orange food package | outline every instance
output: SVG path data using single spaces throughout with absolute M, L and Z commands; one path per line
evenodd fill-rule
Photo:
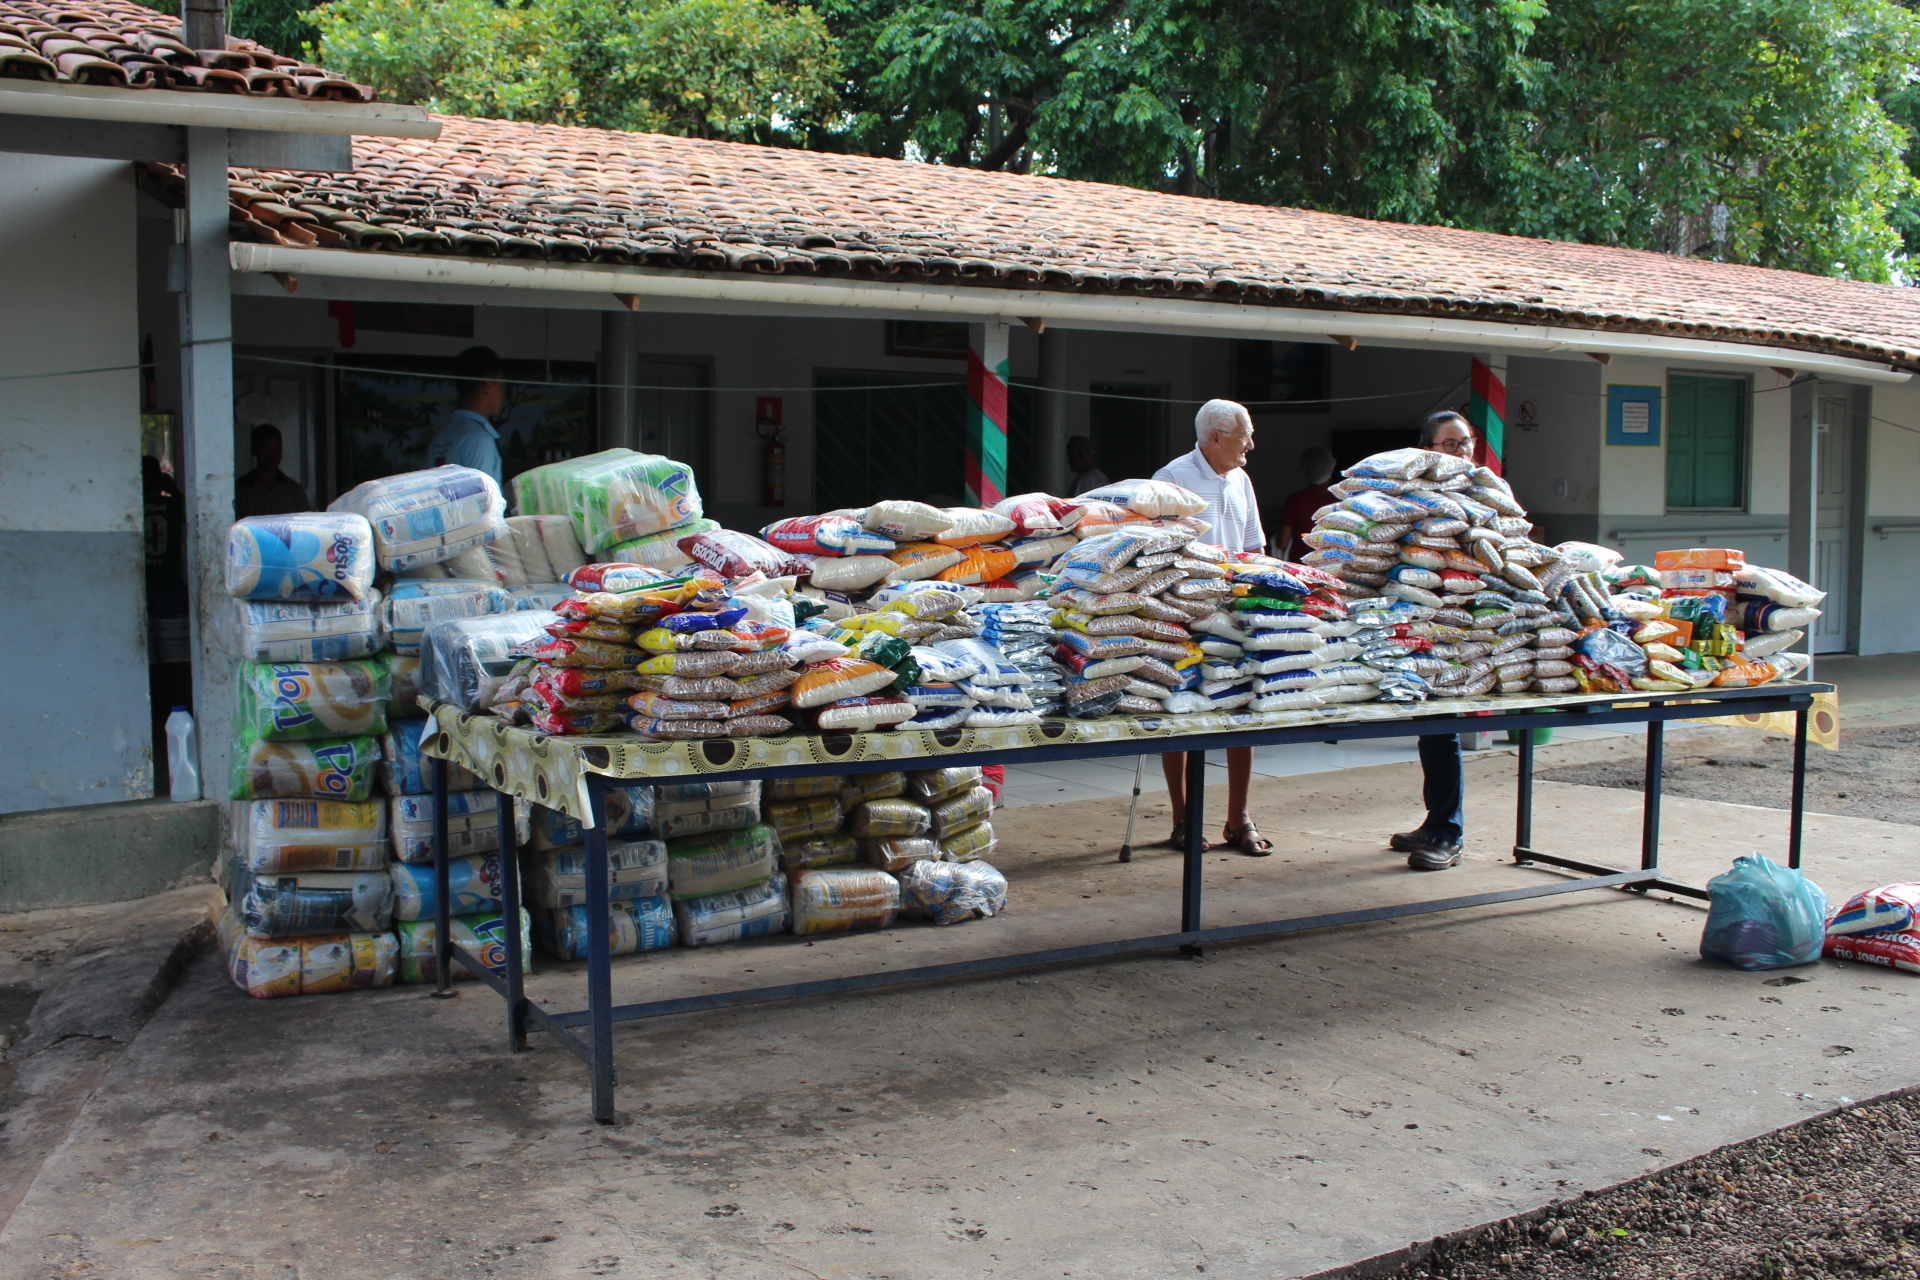
M 1679 569 L 1730 570 L 1742 568 L 1745 564 L 1744 553 L 1738 549 L 1716 548 L 1692 548 L 1661 551 L 1656 554 L 1655 567 L 1661 571 Z
M 1763 660 L 1729 666 L 1720 671 L 1711 682 L 1714 687 L 1750 687 L 1762 685 L 1776 678 L 1779 673 L 1775 667 Z
M 1017 554 L 1002 544 L 990 543 L 965 548 L 963 560 L 940 571 L 936 576 L 937 580 L 966 585 L 986 583 L 1002 577 L 1011 572 L 1018 562 Z

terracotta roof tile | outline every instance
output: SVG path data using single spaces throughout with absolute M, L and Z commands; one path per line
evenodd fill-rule
M 1920 367 L 1920 291 L 1657 254 L 1168 195 L 1117 186 L 663 136 L 446 117 L 437 141 L 355 139 L 356 171 L 337 175 L 234 171 L 235 223 L 241 234 L 264 241 L 354 248 L 896 280 L 957 278 L 981 285 L 1182 297 L 1424 316 L 1454 316 L 1775 345 Z M 293 232 L 269 205 L 304 211 Z
M 325 70 L 276 53 L 250 40 L 229 36 L 227 50 L 190 50 L 180 40 L 180 19 L 120 0 L 88 0 L 80 4 L 45 4 L 30 0 L 0 0 L 0 79 L 21 79 L 134 88 L 150 88 L 369 103 L 376 97 L 370 87 L 352 83 Z

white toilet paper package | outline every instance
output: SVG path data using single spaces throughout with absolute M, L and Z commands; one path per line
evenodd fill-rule
M 272 799 L 319 799 L 363 801 L 370 795 L 374 769 L 380 754 L 379 740 L 373 736 L 280 742 L 264 739 L 243 725 L 236 728 L 230 758 L 230 798 L 237 800 Z
M 332 871 L 378 871 L 388 864 L 386 804 L 378 800 L 351 802 L 308 799 L 235 802 L 233 817 L 233 842 L 245 866 L 254 873 Z
M 419 682 L 423 695 L 471 711 L 484 710 L 525 651 L 551 638 L 545 629 L 560 619 L 551 611 L 529 610 L 432 624 L 423 637 Z
M 492 477 L 472 468 L 450 465 L 366 481 L 331 502 L 329 512 L 352 512 L 366 517 L 373 529 L 377 562 L 381 568 L 395 572 L 442 561 L 493 541 L 504 528 L 505 503 Z
M 234 600 L 232 608 L 217 614 L 216 629 L 222 645 L 242 661 L 267 662 L 342 661 L 377 653 L 385 647 L 382 594 L 371 588 L 363 598 L 329 602 Z
M 389 643 L 396 652 L 405 655 L 419 655 L 425 629 L 437 622 L 516 612 L 517 599 L 504 587 L 489 582 L 458 580 L 396 581 L 388 593 L 384 604 Z
M 523 514 L 569 515 L 583 551 L 592 556 L 613 545 L 673 528 L 703 516 L 701 501 L 691 468 L 665 457 L 617 448 L 524 471 L 514 482 L 518 507 Z
M 374 530 L 365 517 L 359 514 L 310 512 L 245 518 L 234 523 L 229 531 L 225 563 L 226 588 L 230 596 L 241 599 L 318 601 L 366 598 L 374 578 Z

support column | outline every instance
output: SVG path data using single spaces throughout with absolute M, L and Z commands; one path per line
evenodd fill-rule
M 1067 372 L 1066 333 L 1056 328 L 1038 334 L 1040 395 L 1033 444 L 1036 454 L 1034 472 L 1038 488 L 1044 492 L 1065 498 L 1072 479 L 1066 462 L 1068 398 L 1059 392 L 1065 387 Z
M 967 389 L 969 401 L 966 440 L 965 478 L 967 503 L 986 508 L 1006 497 L 1007 425 L 1007 382 L 1009 374 L 1009 325 L 1003 321 L 970 324 Z
M 1797 378 L 1790 388 L 1790 435 L 1788 544 L 1788 572 L 1812 585 L 1821 586 L 1816 580 L 1819 507 L 1817 381 L 1811 377 Z M 1810 656 L 1814 653 L 1815 626 L 1806 627 L 1806 637 L 1799 648 Z M 1809 665 L 1806 675 L 1812 679 L 1813 669 Z
M 224 557 L 235 492 L 233 365 L 229 250 L 228 134 L 224 129 L 189 127 L 186 131 L 185 279 L 180 298 L 184 459 L 195 720 L 197 724 L 203 794 L 215 797 L 226 795 L 231 721 L 234 713 L 234 659 L 218 644 L 213 623 L 231 604 L 225 588 Z
M 639 450 L 640 434 L 637 411 L 637 394 L 632 388 L 637 340 L 638 316 L 628 310 L 601 311 L 600 364 L 600 381 L 606 385 L 601 392 L 600 448 L 623 447 Z
M 1486 354 L 1472 357 L 1468 419 L 1482 443 L 1485 465 L 1497 473 L 1503 473 L 1505 448 L 1507 357 L 1503 354 Z

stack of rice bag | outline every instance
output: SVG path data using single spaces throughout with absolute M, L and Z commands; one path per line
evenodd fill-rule
M 1343 689 L 1374 689 L 1380 698 L 1412 701 L 1426 697 L 1572 691 L 1573 616 L 1555 604 L 1572 569 L 1557 552 L 1530 540 L 1532 525 L 1502 477 L 1470 460 L 1417 448 L 1373 455 L 1349 469 L 1331 489 L 1339 500 L 1316 513 L 1305 565 L 1336 577 L 1350 617 L 1327 631 L 1340 663 L 1355 662 L 1379 678 L 1351 680 Z M 1333 694 L 1339 700 L 1364 700 L 1364 693 Z M 1326 674 L 1356 675 L 1351 668 L 1339 667 Z
M 702 504 L 692 469 L 661 456 L 617 448 L 582 457 L 551 463 L 522 473 L 513 481 L 519 515 L 567 517 L 581 551 L 594 560 L 627 562 L 676 571 L 686 568 L 689 560 L 677 543 L 689 534 L 718 528 L 702 517 Z M 565 569 L 553 561 L 554 544 L 542 536 L 551 567 L 564 577 Z
M 1202 523 L 1187 516 L 1158 521 L 1135 520 L 1083 538 L 1057 562 L 1058 575 L 1049 590 L 1058 661 L 1068 669 L 1063 708 L 1069 717 L 1092 718 L 1112 713 L 1177 714 L 1218 705 L 1201 690 L 1204 653 L 1190 628 L 1218 613 L 1218 605 L 1232 593 L 1225 553 L 1216 547 L 1190 552 Z
M 653 832 L 655 789 L 646 785 L 607 791 L 606 802 L 611 955 L 625 955 L 672 946 L 677 936 L 672 904 L 668 897 L 667 845 Z M 534 804 L 521 850 L 521 894 L 531 917 L 532 941 L 542 953 L 565 961 L 587 956 L 588 916 L 586 902 L 584 832 L 579 822 L 560 811 Z
M 1039 590 L 1043 583 L 1030 572 L 1013 577 L 1024 566 L 1058 553 L 1021 534 L 1016 518 L 1001 511 L 960 507 L 942 509 L 914 501 L 886 501 L 861 509 L 783 520 L 762 529 L 763 544 L 790 558 L 782 570 L 799 578 L 801 595 L 846 612 L 880 588 L 921 581 L 980 587 L 989 599 L 1016 599 Z
M 764 820 L 778 840 L 780 866 L 788 879 L 794 933 L 809 934 L 889 926 L 903 911 L 924 914 L 940 923 L 996 914 L 1006 903 L 1006 881 L 985 859 L 997 847 L 991 824 L 992 801 L 976 767 L 791 778 L 769 782 Z
M 788 931 L 791 921 L 786 881 L 779 873 L 780 841 L 774 830 L 760 820 L 760 784 L 756 782 L 716 781 L 667 785 L 658 789 L 655 805 L 655 832 L 665 840 L 668 886 L 678 941 L 685 946 L 711 945 Z

